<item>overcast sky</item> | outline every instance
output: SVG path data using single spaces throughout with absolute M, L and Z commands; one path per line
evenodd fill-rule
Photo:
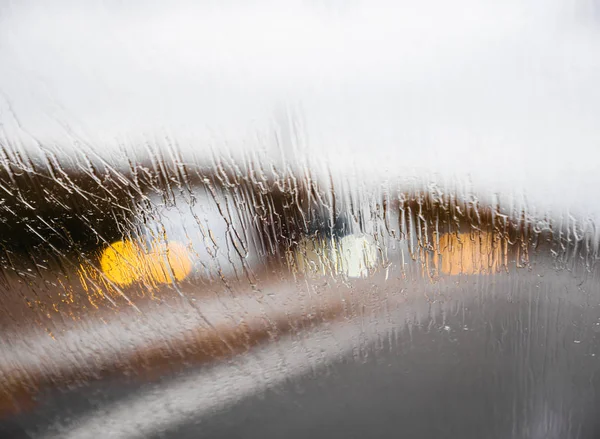
M 336 172 L 354 170 L 374 178 L 414 177 L 467 179 L 484 190 L 527 194 L 532 203 L 581 209 L 582 214 L 600 213 L 600 203 L 588 201 L 600 185 L 600 3 L 596 0 L 465 0 L 233 1 L 27 1 L 0 1 L 0 143 L 39 154 L 40 145 L 68 154 L 72 147 L 118 161 L 122 150 L 142 156 L 148 152 L 144 145 L 174 139 L 189 159 L 205 157 L 211 150 L 262 151 L 293 161 L 300 156 L 318 157 Z M 290 122 L 298 127 L 291 137 Z

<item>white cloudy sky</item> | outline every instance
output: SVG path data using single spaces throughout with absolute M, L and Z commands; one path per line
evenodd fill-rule
M 579 209 L 582 214 L 600 214 L 600 203 L 589 204 L 600 182 L 600 3 L 596 0 L 416 0 L 169 1 L 0 1 L 0 143 L 26 148 L 34 155 L 41 145 L 71 154 L 72 149 L 89 150 L 114 160 L 121 148 L 146 154 L 145 144 L 170 136 L 189 157 L 203 158 L 212 150 L 246 151 L 261 150 L 282 154 L 273 140 L 273 131 L 285 131 L 285 115 L 291 115 L 300 125 L 296 142 L 283 142 L 283 154 L 310 155 L 338 171 L 358 170 L 366 176 L 459 176 L 488 191 L 526 193 L 532 203 Z

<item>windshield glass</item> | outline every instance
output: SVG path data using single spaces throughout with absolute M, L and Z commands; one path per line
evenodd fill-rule
M 596 0 L 476 2 L 308 1 L 47 2 L 29 1 L 0 4 L 0 437 L 63 438 L 333 437 L 590 438 L 598 436 L 600 328 L 598 260 L 600 206 L 592 196 L 599 185 L 600 99 L 600 6 Z

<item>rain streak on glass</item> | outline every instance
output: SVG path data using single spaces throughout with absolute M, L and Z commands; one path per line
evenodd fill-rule
M 599 206 L 592 195 L 598 184 L 600 37 L 594 1 L 510 1 L 501 4 L 463 0 L 461 7 L 440 2 L 338 1 L 154 3 L 108 1 L 77 4 L 61 0 L 52 7 L 36 1 L 0 5 L 0 73 L 0 438 L 96 438 L 331 437 L 592 438 L 600 436 L 600 345 Z

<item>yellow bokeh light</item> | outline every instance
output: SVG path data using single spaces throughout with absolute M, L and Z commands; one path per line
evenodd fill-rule
M 140 277 L 137 272 L 143 264 L 143 258 L 137 245 L 130 241 L 119 241 L 112 244 L 104 250 L 100 260 L 100 266 L 103 272 L 111 281 L 124 286 L 129 285 L 135 281 Z
M 506 248 L 504 240 L 490 233 L 482 232 L 474 233 L 458 233 L 442 235 L 439 239 L 439 243 L 438 254 L 441 259 L 441 267 L 436 257 L 435 260 L 437 269 L 445 274 L 454 275 L 464 274 L 468 275 L 477 274 L 492 274 L 500 271 L 501 267 L 506 264 Z
M 175 242 L 164 243 L 152 242 L 149 252 L 138 243 L 128 240 L 115 242 L 104 250 L 100 258 L 100 268 L 109 280 L 121 286 L 127 286 L 137 282 L 142 282 L 154 285 L 169 283 L 175 280 L 180 281 L 186 278 L 192 270 L 192 263 L 189 253 L 182 244 Z
M 158 283 L 168 283 L 174 280 L 180 281 L 186 278 L 192 270 L 192 263 L 188 251 L 182 244 L 175 242 L 171 242 L 167 245 L 161 244 L 153 244 L 151 253 L 146 256 L 148 267 L 148 272 L 152 280 Z

